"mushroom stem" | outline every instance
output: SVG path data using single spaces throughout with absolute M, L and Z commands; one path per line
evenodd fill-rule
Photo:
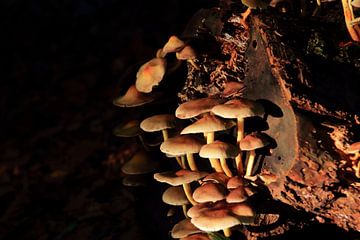
M 357 166 L 355 169 L 355 174 L 357 178 L 360 178 L 360 161 L 358 161 Z
M 359 42 L 360 40 L 360 32 L 356 31 L 358 30 L 357 26 L 352 26 L 351 23 L 352 19 L 353 21 L 353 16 L 348 0 L 341 0 L 344 14 L 345 19 L 345 23 L 348 31 L 353 41 Z
M 182 163 L 181 158 L 180 158 L 177 156 L 175 157 L 178 164 L 181 168 L 184 168 Z
M 232 173 L 228 166 L 226 162 L 226 159 L 224 158 L 220 158 L 221 168 L 222 166 L 223 171 L 228 177 L 232 177 Z
M 197 205 L 197 202 L 193 199 L 192 195 L 192 191 L 190 185 L 191 184 L 184 184 L 182 185 L 186 196 L 189 201 L 192 205 Z
M 222 168 L 219 160 L 214 158 L 209 158 L 210 163 L 212 168 L 215 169 L 216 172 L 223 172 L 223 170 Z M 213 132 L 210 132 L 206 133 L 206 140 L 207 144 L 213 143 L 215 138 L 215 133 Z
M 249 27 L 246 22 L 247 17 L 250 15 L 251 11 L 250 7 L 249 9 L 248 7 L 247 9 L 244 13 L 240 14 L 242 15 L 242 19 L 240 20 L 240 24 L 243 25 L 246 30 L 250 29 L 249 28 Z
M 251 150 L 250 153 L 248 160 L 247 166 L 246 168 L 246 172 L 245 176 L 246 176 L 250 177 L 252 174 L 253 167 L 255 158 L 255 150 Z
M 165 142 L 168 138 L 168 133 L 167 129 L 162 129 L 164 130 L 160 130 L 162 131 L 163 139 Z
M 231 229 L 230 228 L 226 228 L 224 229 L 223 230 L 224 236 L 226 237 L 230 237 L 232 233 L 231 234 Z
M 200 69 L 197 65 L 192 59 L 188 59 L 187 61 L 197 70 L 201 70 Z
M 241 140 L 244 138 L 244 118 L 238 118 L 237 121 L 237 144 L 239 145 Z M 239 175 L 242 176 L 244 171 L 243 165 L 242 163 L 241 150 L 237 156 L 236 155 L 235 161 L 238 172 Z
M 183 213 L 186 218 L 189 218 L 187 214 L 187 205 L 185 204 L 183 205 L 182 206 Z
M 181 166 L 183 169 L 187 169 L 186 164 L 186 160 L 185 155 L 182 155 L 181 158 Z
M 187 153 L 186 155 L 187 161 L 191 170 L 194 171 L 198 171 L 198 168 L 197 167 L 192 153 Z

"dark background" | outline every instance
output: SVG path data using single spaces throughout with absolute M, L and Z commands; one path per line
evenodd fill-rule
M 112 106 L 112 100 L 118 93 L 122 77 L 130 66 L 151 59 L 171 34 L 180 34 L 192 14 L 202 7 L 207 7 L 215 3 L 203 0 L 195 1 L 165 0 L 148 1 L 142 0 L 30 0 L 2 0 L 0 4 L 0 58 L 1 62 L 0 95 L 0 239 L 163 239 L 168 234 L 155 222 L 146 222 L 147 215 L 142 216 L 137 205 L 144 198 L 121 186 L 120 170 L 110 162 L 112 157 L 120 155 L 126 143 L 112 135 L 112 130 L 122 119 L 126 111 Z M 157 206 L 145 206 L 149 215 Z

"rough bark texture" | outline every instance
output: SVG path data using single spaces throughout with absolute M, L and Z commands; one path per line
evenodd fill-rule
M 344 152 L 347 146 L 359 136 L 359 128 L 357 117 L 360 106 L 360 96 L 357 91 L 360 87 L 360 73 L 358 63 L 359 59 L 349 56 L 346 49 L 324 50 L 320 36 L 325 36 L 327 27 L 309 27 L 304 21 L 286 16 L 272 17 L 261 15 L 251 17 L 251 29 L 249 34 L 237 23 L 239 15 L 232 11 L 225 13 L 218 9 L 204 10 L 192 20 L 192 30 L 187 29 L 201 42 L 203 32 L 212 37 L 220 52 L 199 54 L 200 71 L 196 71 L 189 64 L 189 73 L 184 87 L 179 94 L 181 102 L 201 96 L 221 96 L 220 92 L 227 81 L 237 81 L 245 83 L 246 89 L 233 98 L 241 95 L 253 99 L 260 99 L 267 107 L 269 114 L 267 120 L 268 128 L 262 129 L 276 140 L 276 147 L 270 156 L 265 157 L 262 172 L 270 172 L 277 175 L 277 180 L 267 186 L 274 198 L 294 207 L 314 214 L 319 222 L 333 223 L 346 230 L 360 231 L 360 182 L 354 175 L 349 158 Z M 256 237 L 262 234 L 249 233 Z

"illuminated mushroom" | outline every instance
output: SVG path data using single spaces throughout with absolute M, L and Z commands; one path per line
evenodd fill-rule
M 178 37 L 174 35 L 170 37 L 167 42 L 162 49 L 163 56 L 164 55 L 168 54 L 166 53 L 178 52 L 184 48 L 186 44 L 185 43 L 185 42 L 178 38 Z
M 195 162 L 193 154 L 199 152 L 201 147 L 204 145 L 203 141 L 197 138 L 191 136 L 185 135 L 187 136 L 181 135 L 183 136 L 178 136 L 170 138 L 163 142 L 160 146 L 160 150 L 164 153 L 176 156 L 186 155 L 187 160 L 190 168 L 191 170 L 196 171 L 198 170 L 197 166 Z
M 140 128 L 145 131 L 147 132 L 151 132 L 162 131 L 163 139 L 165 142 L 168 138 L 168 133 L 167 129 L 174 128 L 175 128 L 176 123 L 175 122 L 176 119 L 174 115 L 170 114 L 161 114 L 159 115 L 155 115 L 145 119 L 140 123 Z
M 204 158 L 214 159 L 220 159 L 221 166 L 223 170 L 228 177 L 232 177 L 232 173 L 227 164 L 226 161 L 227 158 L 235 158 L 238 154 L 238 148 L 230 144 L 225 143 L 217 140 L 217 141 L 208 144 L 203 146 L 200 150 L 199 155 Z
M 219 183 L 209 182 L 207 182 L 202 185 L 196 189 L 193 193 L 193 197 L 195 201 L 199 203 L 210 202 L 216 202 L 225 199 L 227 194 L 227 190 L 226 187 Z
M 207 98 L 201 98 L 193 100 L 183 103 L 177 108 L 175 112 L 175 116 L 180 119 L 188 119 L 196 117 L 199 115 L 204 114 L 210 112 L 213 107 L 217 105 L 221 104 L 225 102 L 225 100 L 217 98 L 205 97 Z
M 249 155 L 246 169 L 245 178 L 250 177 L 252 176 L 253 166 L 254 166 L 254 162 L 256 155 L 255 150 L 261 148 L 262 148 L 270 144 L 269 139 L 267 135 L 262 133 L 254 133 L 247 135 L 245 138 L 240 141 L 240 149 L 246 151 L 250 151 Z
M 250 15 L 252 9 L 266 9 L 269 5 L 270 1 L 268 0 L 241 0 L 242 3 L 247 7 L 248 7 L 246 11 L 240 15 L 242 15 L 242 20 L 241 18 L 240 23 L 245 27 L 243 28 L 248 29 L 249 28 L 246 22 L 247 17 Z
M 204 233 L 202 234 L 193 234 L 183 238 L 180 238 L 180 240 L 213 240 L 207 235 L 209 234 L 204 234 Z
M 203 182 L 212 182 L 219 183 L 225 186 L 226 186 L 230 178 L 225 174 L 221 172 L 213 172 L 215 173 L 211 173 L 202 179 Z
M 180 186 L 172 186 L 165 190 L 165 191 L 162 196 L 162 201 L 167 204 L 174 206 L 182 206 L 185 218 L 187 216 L 186 213 L 187 210 L 185 205 L 190 203 L 186 196 L 186 195 L 183 188 Z
M 136 75 L 136 81 L 135 85 L 137 90 L 140 92 L 146 93 L 150 93 L 152 91 L 153 87 L 158 85 L 163 78 L 165 74 L 166 68 L 166 60 L 162 58 L 155 58 L 151 60 L 142 65 Z

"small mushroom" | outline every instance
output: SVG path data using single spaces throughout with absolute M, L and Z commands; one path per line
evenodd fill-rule
M 145 94 L 140 92 L 136 89 L 135 85 L 133 85 L 129 87 L 129 88 L 125 94 L 126 95 L 121 96 L 117 98 L 113 101 L 113 104 L 120 107 L 134 107 L 143 105 L 152 102 L 157 98 L 157 94 Z
M 164 46 L 162 50 L 164 56 L 165 55 L 168 53 L 177 52 L 181 50 L 185 47 L 185 45 L 184 41 L 183 41 L 176 36 L 174 35 L 170 37 L 167 42 Z
M 204 158 L 215 159 L 213 158 L 220 159 L 221 166 L 223 170 L 228 177 L 232 177 L 232 173 L 227 164 L 226 161 L 227 158 L 235 158 L 238 154 L 238 148 L 230 144 L 225 143 L 217 140 L 217 141 L 208 144 L 203 146 L 200 150 L 199 155 Z
M 251 177 L 252 175 L 253 168 L 256 155 L 255 150 L 267 146 L 270 142 L 269 143 L 269 138 L 266 134 L 260 133 L 253 133 L 249 135 L 248 135 L 243 139 L 240 142 L 240 148 L 241 150 L 250 151 L 250 155 L 249 156 L 246 170 L 245 177 Z
M 164 203 L 174 206 L 182 206 L 185 218 L 187 216 L 186 213 L 187 210 L 185 205 L 190 203 L 186 196 L 186 195 L 183 188 L 180 186 L 172 186 L 165 190 L 165 191 L 162 196 L 162 199 Z
M 209 235 L 204 233 L 202 234 L 196 234 L 190 235 L 186 237 L 179 239 L 182 240 L 210 240 L 212 239 L 208 236 Z
M 165 74 L 166 68 L 166 60 L 162 58 L 155 58 L 151 60 L 142 65 L 136 75 L 136 81 L 135 85 L 137 90 L 140 92 L 146 93 L 150 93 L 152 91 L 153 87 L 158 85 L 163 78 Z
M 226 186 L 228 181 L 229 181 L 229 177 L 225 174 L 221 172 L 222 173 L 216 172 L 215 172 L 208 175 L 204 178 L 201 180 L 205 183 L 206 182 L 212 182 L 219 183 L 225 186 Z
M 194 137 L 190 136 L 186 136 L 182 135 L 184 136 L 178 136 L 170 138 L 165 141 L 160 145 L 160 149 L 163 153 L 170 154 L 176 156 L 186 155 L 189 166 L 191 170 L 195 171 L 198 169 L 193 156 L 194 153 L 199 153 L 200 149 L 204 144 L 202 141 Z
M 194 200 L 198 202 L 198 203 L 211 202 L 216 202 L 225 199 L 227 194 L 227 189 L 221 184 L 208 182 L 210 183 L 205 183 L 194 191 L 193 196 Z
M 351 5 L 356 8 L 360 8 L 360 0 L 353 0 L 352 2 L 351 0 Z
M 270 2 L 271 1 L 265 0 L 241 0 L 241 1 L 244 5 L 248 7 L 246 11 L 240 15 L 242 15 L 242 20 L 241 18 L 240 23 L 245 27 L 243 28 L 248 29 L 249 28 L 246 22 L 247 17 L 250 15 L 252 9 L 264 9 L 268 7 Z
M 167 129 L 174 128 L 175 128 L 175 116 L 174 116 L 170 114 L 161 114 L 159 115 L 155 115 L 145 119 L 140 123 L 140 128 L 143 130 L 147 132 L 151 132 L 162 131 L 163 139 L 165 142 L 168 138 L 168 133 Z
M 244 187 L 245 186 L 240 186 L 236 188 L 230 191 L 230 192 L 226 197 L 226 202 L 231 203 L 240 203 L 246 201 L 248 198 L 248 196 Z
M 184 48 L 177 52 L 176 51 L 176 56 L 178 60 L 185 60 L 191 64 L 196 70 L 199 70 L 199 67 L 195 64 L 194 59 L 196 59 L 196 55 L 195 51 L 191 46 L 187 45 Z
M 191 222 L 190 219 L 185 219 L 175 224 L 171 231 L 171 237 L 174 238 L 183 238 L 193 234 L 200 233 L 204 232 L 203 231 L 194 226 Z

